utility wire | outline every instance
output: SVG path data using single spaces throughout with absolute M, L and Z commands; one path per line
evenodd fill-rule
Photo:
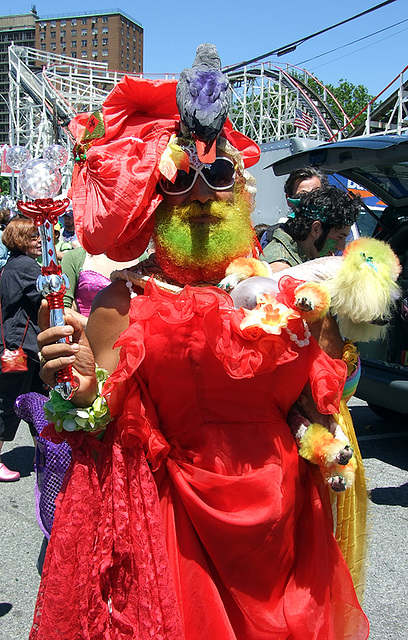
M 291 51 L 293 51 L 301 44 L 315 37 L 365 15 L 390 4 L 397 0 L 385 0 L 385 1 L 373 7 L 351 17 L 333 25 L 323 29 L 310 35 L 295 41 L 287 45 L 282 46 L 274 50 L 246 61 L 244 61 L 238 64 L 227 66 L 222 69 L 225 72 L 231 72 L 240 68 L 258 61 L 266 57 L 274 55 L 282 55 Z
M 383 32 L 388 30 L 403 23 L 408 22 L 408 18 L 394 24 L 372 33 L 355 40 L 323 53 L 312 57 L 297 63 L 295 66 L 300 66 L 317 59 L 330 54 L 339 50 L 357 43 Z M 392 34 L 390 37 L 396 35 L 402 32 L 397 32 L 396 34 Z M 382 40 L 376 41 L 381 42 Z
M 317 69 L 342 59 L 350 55 L 353 55 L 365 49 L 376 45 L 401 33 L 405 32 L 408 29 L 406 28 L 399 31 L 394 34 L 391 34 L 375 42 L 368 44 L 365 46 L 343 55 L 336 58 L 313 67 L 313 69 Z

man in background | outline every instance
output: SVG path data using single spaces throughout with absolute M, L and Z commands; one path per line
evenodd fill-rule
M 315 258 L 333 254 L 337 251 L 344 251 L 346 240 L 361 208 L 359 200 L 351 197 L 347 192 L 332 186 L 328 186 L 315 189 L 309 192 L 303 192 L 299 198 L 290 198 L 289 203 L 294 207 L 285 223 L 274 230 L 272 239 L 264 250 L 263 259 L 271 264 L 273 271 L 279 271 Z
M 284 185 L 284 189 L 287 203 L 290 209 L 293 209 L 293 206 L 288 199 L 297 198 L 303 193 L 308 192 L 323 187 L 329 186 L 328 178 L 322 171 L 312 166 L 306 166 L 292 170 Z M 260 239 L 260 244 L 263 249 L 269 244 L 274 236 L 274 231 L 280 227 L 287 219 L 282 218 L 277 224 L 269 226 Z

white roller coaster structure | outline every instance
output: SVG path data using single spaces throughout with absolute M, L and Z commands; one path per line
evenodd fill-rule
M 392 82 L 398 82 L 398 89 L 373 113 L 367 108 L 366 124 L 355 128 L 340 105 L 333 96 L 321 83 L 305 70 L 292 67 L 281 68 L 271 63 L 265 63 L 232 72 L 229 77 L 233 89 L 230 117 L 235 127 L 251 137 L 260 144 L 289 138 L 300 133 L 294 126 L 295 110 L 300 109 L 313 120 L 306 138 L 322 141 L 339 138 L 347 125 L 353 130 L 350 135 L 376 133 L 402 132 L 408 129 L 407 91 L 403 76 L 408 67 Z M 40 156 L 43 148 L 57 141 L 72 150 L 74 140 L 67 127 L 68 121 L 80 111 L 93 111 L 99 108 L 109 92 L 124 75 L 118 72 L 108 71 L 107 64 L 69 58 L 11 44 L 9 48 L 9 80 L 10 144 L 19 144 L 29 147 L 34 157 Z M 336 103 L 342 115 L 342 122 L 329 106 L 327 102 Z M 67 166 L 66 175 L 70 175 L 72 167 Z M 320 84 L 320 91 L 314 90 Z

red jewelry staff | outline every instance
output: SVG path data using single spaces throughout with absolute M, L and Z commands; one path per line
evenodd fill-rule
M 7 164 L 15 164 L 11 168 L 20 169 L 19 180 L 21 191 L 34 201 L 17 201 L 17 207 L 23 214 L 33 219 L 39 230 L 42 247 L 42 264 L 41 273 L 37 281 L 37 288 L 47 299 L 50 311 L 50 326 L 61 326 L 65 324 L 63 314 L 64 307 L 63 302 L 64 293 L 69 287 L 69 282 L 57 261 L 54 239 L 54 225 L 70 204 L 68 199 L 56 200 L 52 198 L 59 191 L 61 184 L 61 175 L 58 167 L 64 165 L 69 154 L 59 145 L 53 145 L 44 152 L 48 159 L 41 159 L 31 160 L 23 164 L 14 158 L 11 147 L 10 163 L 6 157 Z M 71 365 L 56 373 L 57 384 L 55 388 L 64 399 L 71 399 L 78 385 L 74 379 Z M 14 155 L 20 157 L 23 153 L 20 148 L 14 148 Z

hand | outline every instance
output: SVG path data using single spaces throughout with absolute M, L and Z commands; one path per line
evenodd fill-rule
M 56 383 L 55 376 L 56 372 L 69 365 L 73 367 L 74 379 L 79 385 L 71 401 L 77 406 L 89 406 L 96 397 L 97 389 L 97 383 L 95 373 L 95 361 L 93 353 L 86 337 L 84 328 L 79 320 L 68 312 L 64 315 L 66 326 L 50 327 L 48 304 L 44 299 L 39 310 L 38 323 L 42 330 L 37 338 L 41 361 L 40 376 L 47 385 L 54 387 Z M 64 342 L 56 342 L 62 338 Z M 70 341 L 66 342 L 67 337 Z

